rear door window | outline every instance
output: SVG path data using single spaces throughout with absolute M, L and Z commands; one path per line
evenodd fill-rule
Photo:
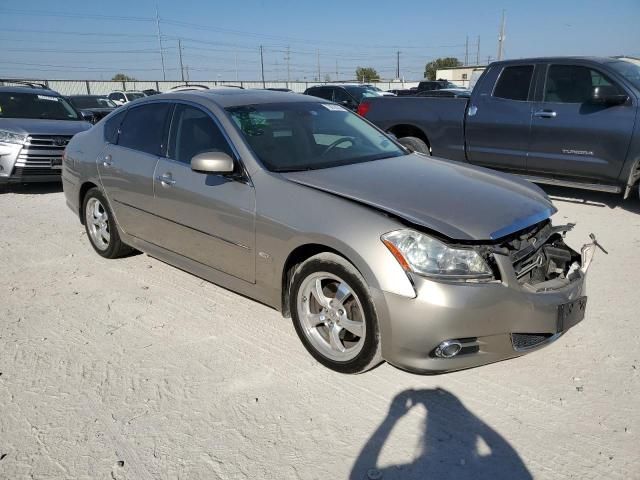
M 162 155 L 164 148 L 164 139 L 170 105 L 169 103 L 152 103 L 129 109 L 127 114 L 120 128 L 120 133 L 118 139 L 118 145 L 154 155 Z
M 534 65 L 519 65 L 504 68 L 495 87 L 493 94 L 494 97 L 519 101 L 528 101 L 534 70 Z

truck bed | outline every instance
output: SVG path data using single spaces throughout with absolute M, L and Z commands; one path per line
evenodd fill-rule
M 403 129 L 412 128 L 429 132 L 428 144 L 431 148 L 433 155 L 460 161 L 466 161 L 465 151 L 464 124 L 465 113 L 469 99 L 463 98 L 407 97 L 379 97 L 365 99 L 369 106 L 365 114 L 365 118 L 384 130 L 394 134 L 399 137 L 407 135 Z

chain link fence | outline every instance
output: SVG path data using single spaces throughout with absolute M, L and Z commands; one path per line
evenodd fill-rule
M 164 81 L 108 81 L 86 80 L 58 80 L 36 79 L 4 79 L 0 81 L 0 86 L 7 85 L 18 85 L 22 83 L 29 83 L 40 84 L 58 92 L 62 95 L 106 95 L 114 91 L 133 90 L 144 90 L 151 89 L 164 92 L 175 86 L 184 85 L 184 82 Z M 327 84 L 320 82 L 295 82 L 271 81 L 264 83 L 264 88 L 287 88 L 297 93 L 301 93 L 311 86 Z M 228 85 L 262 89 L 263 81 L 193 81 L 189 84 L 211 87 Z M 371 84 L 383 90 L 400 89 L 406 89 L 417 86 L 419 82 L 376 82 Z

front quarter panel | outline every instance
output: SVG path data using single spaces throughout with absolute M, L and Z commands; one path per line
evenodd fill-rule
M 256 233 L 256 263 L 257 280 L 269 290 L 275 304 L 279 303 L 281 296 L 282 275 L 289 255 L 297 248 L 304 245 L 321 245 L 336 251 L 352 263 L 359 271 L 372 289 L 382 290 L 406 297 L 415 298 L 415 292 L 409 278 L 396 260 L 380 240 L 382 234 L 403 227 L 397 220 L 370 208 L 345 199 L 288 181 L 276 174 L 264 173 L 254 176 L 257 203 Z

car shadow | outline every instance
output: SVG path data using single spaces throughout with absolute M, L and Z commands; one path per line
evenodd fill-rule
M 0 194 L 4 193 L 27 194 L 33 195 L 34 194 L 44 194 L 59 193 L 63 191 L 62 182 L 52 182 L 50 183 L 37 183 L 15 184 L 0 185 Z
M 539 185 L 550 197 L 553 202 L 569 203 L 613 209 L 620 208 L 635 213 L 640 213 L 640 201 L 638 198 L 638 192 L 637 187 L 632 191 L 628 199 L 624 200 L 622 194 L 618 194 L 586 190 L 564 187 L 545 185 Z
M 440 480 L 453 479 L 497 479 L 524 480 L 533 478 L 518 454 L 503 437 L 467 409 L 456 396 L 444 389 L 404 390 L 393 399 L 386 417 L 378 427 L 362 449 L 351 471 L 349 480 L 384 479 L 416 479 L 436 478 Z M 410 463 L 381 467 L 377 465 L 384 445 L 397 422 L 413 408 L 421 404 L 427 411 L 424 428 L 417 457 Z M 414 448 L 411 444 L 406 448 Z

